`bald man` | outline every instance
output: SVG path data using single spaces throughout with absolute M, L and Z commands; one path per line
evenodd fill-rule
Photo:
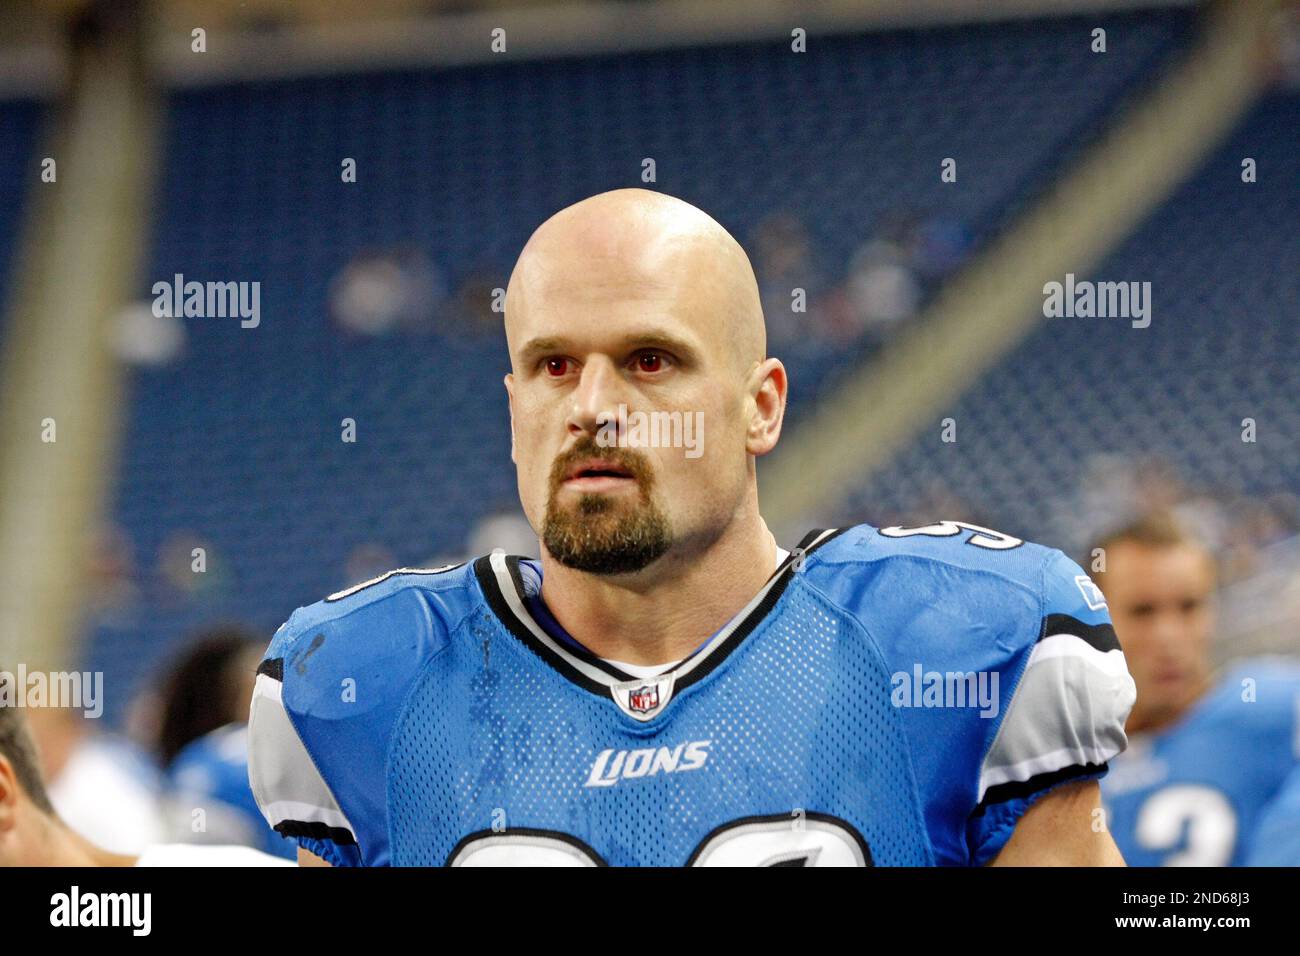
M 454 568 L 400 569 L 296 611 L 276 635 L 260 667 L 251 720 L 250 780 L 268 823 L 299 843 L 300 862 L 339 865 L 850 865 L 1121 864 L 1103 825 L 1096 781 L 1122 747 L 1134 690 L 1097 589 L 1064 555 L 986 529 L 948 521 L 916 528 L 812 530 L 789 551 L 779 547 L 760 514 L 755 463 L 779 441 L 788 385 L 782 362 L 768 355 L 757 283 L 744 249 L 714 220 L 688 203 L 642 189 L 604 192 L 559 212 L 539 227 L 521 252 L 505 297 L 512 451 L 523 510 L 541 542 L 539 562 L 495 552 Z

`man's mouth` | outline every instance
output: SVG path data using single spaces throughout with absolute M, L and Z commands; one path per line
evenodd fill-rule
M 1182 668 L 1174 666 L 1166 666 L 1157 669 L 1153 676 L 1155 681 L 1162 684 L 1180 683 L 1184 678 L 1184 674 Z
M 563 485 L 574 490 L 586 492 L 609 490 L 636 484 L 636 478 L 632 470 L 610 459 L 585 459 L 576 463 L 566 471 Z

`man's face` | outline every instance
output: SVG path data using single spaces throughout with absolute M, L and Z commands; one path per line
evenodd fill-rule
M 1187 545 L 1156 547 L 1123 540 L 1107 548 L 1107 567 L 1101 581 L 1114 625 L 1137 688 L 1135 711 L 1144 723 L 1163 723 L 1177 718 L 1200 692 L 1209 673 L 1208 645 L 1214 625 L 1213 607 L 1214 571 L 1209 556 L 1198 547 Z
M 613 256 L 595 256 L 578 269 L 539 262 L 523 270 L 508 306 L 508 332 L 513 372 L 507 378 L 519 490 L 524 511 L 549 553 L 564 565 L 597 574 L 635 573 L 676 548 L 700 547 L 717 538 L 741 503 L 748 475 L 747 410 L 752 407 L 746 372 L 728 346 L 725 291 L 671 255 L 653 271 Z

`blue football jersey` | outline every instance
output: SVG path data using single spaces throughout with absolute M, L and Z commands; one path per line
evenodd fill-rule
M 685 660 L 650 678 L 636 678 L 571 641 L 557 640 L 529 611 L 538 601 L 540 565 L 497 552 L 466 565 L 428 571 L 401 569 L 295 612 L 275 636 L 259 669 L 251 716 L 250 777 L 259 806 L 271 826 L 335 865 L 979 865 L 993 859 L 1032 800 L 1061 782 L 1098 777 L 1125 745 L 1124 726 L 1135 692 L 1098 589 L 1064 554 L 970 525 L 944 522 L 920 528 L 854 528 L 808 534 L 737 616 Z
M 1133 734 L 1128 752 L 1115 762 L 1102 788 L 1110 830 L 1126 861 L 1133 866 L 1187 865 L 1224 866 L 1246 864 L 1260 819 L 1297 765 L 1300 731 L 1296 725 L 1300 704 L 1300 664 L 1276 658 L 1238 660 L 1176 724 L 1156 733 Z
M 1251 836 L 1250 847 L 1246 860 L 1247 866 L 1280 866 L 1295 867 L 1300 866 L 1300 764 L 1292 772 L 1278 794 L 1263 810 Z
M 213 731 L 187 744 L 177 755 L 168 771 L 170 816 L 174 817 L 171 838 L 181 842 L 197 842 L 247 846 L 290 859 L 296 858 L 296 848 L 267 827 L 250 790 L 248 768 L 248 729 L 246 723 L 233 723 Z M 193 813 L 197 808 L 204 811 L 204 827 L 199 835 L 193 831 Z

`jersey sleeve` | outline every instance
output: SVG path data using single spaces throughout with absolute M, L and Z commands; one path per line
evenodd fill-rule
M 293 717 L 286 705 L 285 659 L 298 660 L 303 652 L 297 618 L 301 612 L 297 612 L 277 633 L 258 668 L 250 712 L 249 731 L 249 783 L 259 808 L 269 825 L 283 837 L 296 839 L 300 845 L 336 866 L 360 865 L 361 861 L 357 846 L 356 829 L 347 817 L 331 787 L 318 768 L 303 734 L 298 729 L 293 718 L 310 719 L 300 700 Z M 299 679 L 293 696 L 300 699 L 311 687 Z
M 275 635 L 258 669 L 249 722 L 249 781 L 259 809 L 273 829 L 336 866 L 381 866 L 390 864 L 386 763 L 389 747 L 407 692 L 430 654 L 436 652 L 440 633 L 428 606 L 413 588 L 365 604 L 354 598 L 341 606 L 325 602 L 297 611 Z
M 993 859 L 1009 839 L 1019 819 L 1036 800 L 1062 783 L 1097 778 L 1106 773 L 1108 763 L 1128 745 L 1124 727 L 1137 694 L 1101 592 L 1080 567 L 1059 551 L 1051 551 L 1043 565 L 1040 621 L 1034 641 L 1016 652 L 1009 671 L 1013 679 L 1012 693 L 1000 718 L 988 728 L 987 746 L 979 771 L 976 806 L 967 823 L 967 839 L 973 863 L 982 865 Z

